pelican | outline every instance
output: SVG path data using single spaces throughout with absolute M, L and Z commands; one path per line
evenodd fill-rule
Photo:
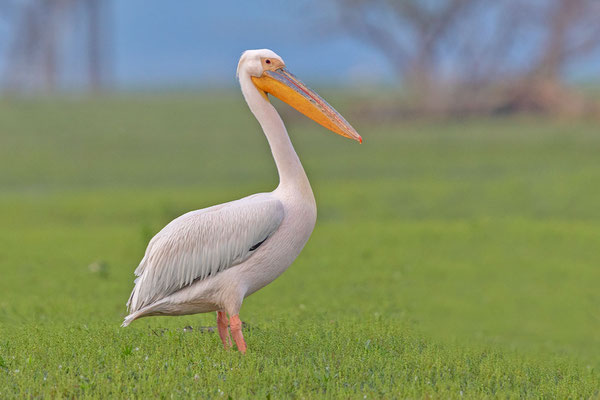
M 225 349 L 232 347 L 229 329 L 239 352 L 245 353 L 247 348 L 243 335 L 239 312 L 244 299 L 271 282 L 285 271 L 297 257 L 312 233 L 316 220 L 316 204 L 308 178 L 294 149 L 281 118 L 269 100 L 269 95 L 275 96 L 331 131 L 362 143 L 362 138 L 350 124 L 325 101 L 288 71 L 282 58 L 269 49 L 245 51 L 238 62 L 237 74 L 244 98 L 262 128 L 267 139 L 276 165 L 280 181 L 276 189 L 269 193 L 259 193 L 230 202 L 186 213 L 172 221 L 150 240 L 144 256 L 135 272 L 135 284 L 127 305 L 129 313 L 121 326 L 126 326 L 138 318 L 159 315 L 184 315 L 216 311 L 218 333 Z

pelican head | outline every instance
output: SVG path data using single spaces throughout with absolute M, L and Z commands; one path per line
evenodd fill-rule
M 242 74 L 249 74 L 253 83 L 266 100 L 269 101 L 268 94 L 274 96 L 288 104 L 300 112 L 326 128 L 340 135 L 362 143 L 362 138 L 350 124 L 332 107 L 314 91 L 309 88 L 291 73 L 287 70 L 283 59 L 274 52 L 267 49 L 249 50 L 243 53 L 238 64 L 238 76 Z

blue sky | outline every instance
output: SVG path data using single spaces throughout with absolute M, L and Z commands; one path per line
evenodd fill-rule
M 380 55 L 336 28 L 335 16 L 323 7 L 315 8 L 320 3 L 313 1 L 240 1 L 200 2 L 196 0 L 179 0 L 175 2 L 154 0 L 127 0 L 113 2 L 113 14 L 115 19 L 114 48 L 115 61 L 114 78 L 119 86 L 146 86 L 150 85 L 167 86 L 199 85 L 206 86 L 235 84 L 235 71 L 240 54 L 246 49 L 259 48 L 270 48 L 282 56 L 291 70 L 305 80 L 316 80 L 320 83 L 345 84 L 362 81 L 379 82 L 391 79 L 394 74 Z

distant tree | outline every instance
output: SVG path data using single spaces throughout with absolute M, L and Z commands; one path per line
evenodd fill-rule
M 3 73 L 4 88 L 12 92 L 26 91 L 37 91 L 41 90 L 49 92 L 56 90 L 65 65 L 64 54 L 66 38 L 66 32 L 73 32 L 72 27 L 77 23 L 87 27 L 87 40 L 83 41 L 82 51 L 87 59 L 87 75 L 90 90 L 99 90 L 105 82 L 107 65 L 107 46 L 104 42 L 107 36 L 106 13 L 102 11 L 107 5 L 107 0 L 28 0 L 16 1 L 7 0 L 0 2 L 0 13 L 11 16 L 4 20 L 10 32 L 5 69 Z
M 428 2 L 414 0 L 396 1 L 376 0 L 372 1 L 362 0 L 338 0 L 338 9 L 343 26 L 353 35 L 378 49 L 394 68 L 401 79 L 406 82 L 411 92 L 427 103 L 430 99 L 430 94 L 439 83 L 441 50 L 450 33 L 458 24 L 472 5 L 480 0 L 445 0 L 432 5 Z
M 87 52 L 88 56 L 88 73 L 89 83 L 92 90 L 96 91 L 102 88 L 107 78 L 108 70 L 108 59 L 111 55 L 108 51 L 108 47 L 106 43 L 110 38 L 110 30 L 109 21 L 107 21 L 107 1 L 103 0 L 87 0 L 87 6 L 85 10 L 87 14 L 88 36 Z
M 600 49 L 600 0 L 534 0 L 525 2 L 518 0 L 332 0 L 336 6 L 341 26 L 357 38 L 378 49 L 394 68 L 420 110 L 431 112 L 507 112 L 525 109 L 554 112 L 558 109 L 574 112 L 572 105 L 576 103 L 585 108 L 586 101 L 574 101 L 574 94 L 564 86 L 564 73 L 567 68 Z
M 515 78 L 516 83 L 507 98 L 504 107 L 510 110 L 530 109 L 537 111 L 559 112 L 565 114 L 579 114 L 598 111 L 597 105 L 567 87 L 564 81 L 565 71 L 571 66 L 584 60 L 600 50 L 600 0 L 549 0 L 531 9 L 526 20 L 530 29 L 539 35 L 539 52 L 534 52 L 530 60 L 523 69 L 521 74 Z

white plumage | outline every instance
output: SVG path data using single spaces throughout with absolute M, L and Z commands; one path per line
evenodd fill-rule
M 130 311 L 134 312 L 196 281 L 215 275 L 248 259 L 254 251 L 276 231 L 284 218 L 284 209 L 282 203 L 270 194 L 263 193 L 254 195 L 235 201 L 187 213 L 174 220 L 166 226 L 150 241 L 143 259 L 135 272 L 138 277 L 128 305 Z
M 335 110 L 287 71 L 281 58 L 269 50 L 252 50 L 243 53 L 238 66 L 238 76 L 244 97 L 260 124 L 268 140 L 280 176 L 280 184 L 274 192 L 256 194 L 231 202 L 184 214 L 165 226 L 150 242 L 143 258 L 135 272 L 137 278 L 128 303 L 129 313 L 122 325 L 127 326 L 137 318 L 154 315 L 178 315 L 214 311 L 218 311 L 219 334 L 226 348 L 230 344 L 225 311 L 231 316 L 231 333 L 240 351 L 245 352 L 246 348 L 238 315 L 243 299 L 272 281 L 287 269 L 307 242 L 316 222 L 316 206 L 311 187 L 278 113 L 268 100 L 267 93 L 277 96 L 308 116 L 337 133 L 361 141 L 360 136 Z

